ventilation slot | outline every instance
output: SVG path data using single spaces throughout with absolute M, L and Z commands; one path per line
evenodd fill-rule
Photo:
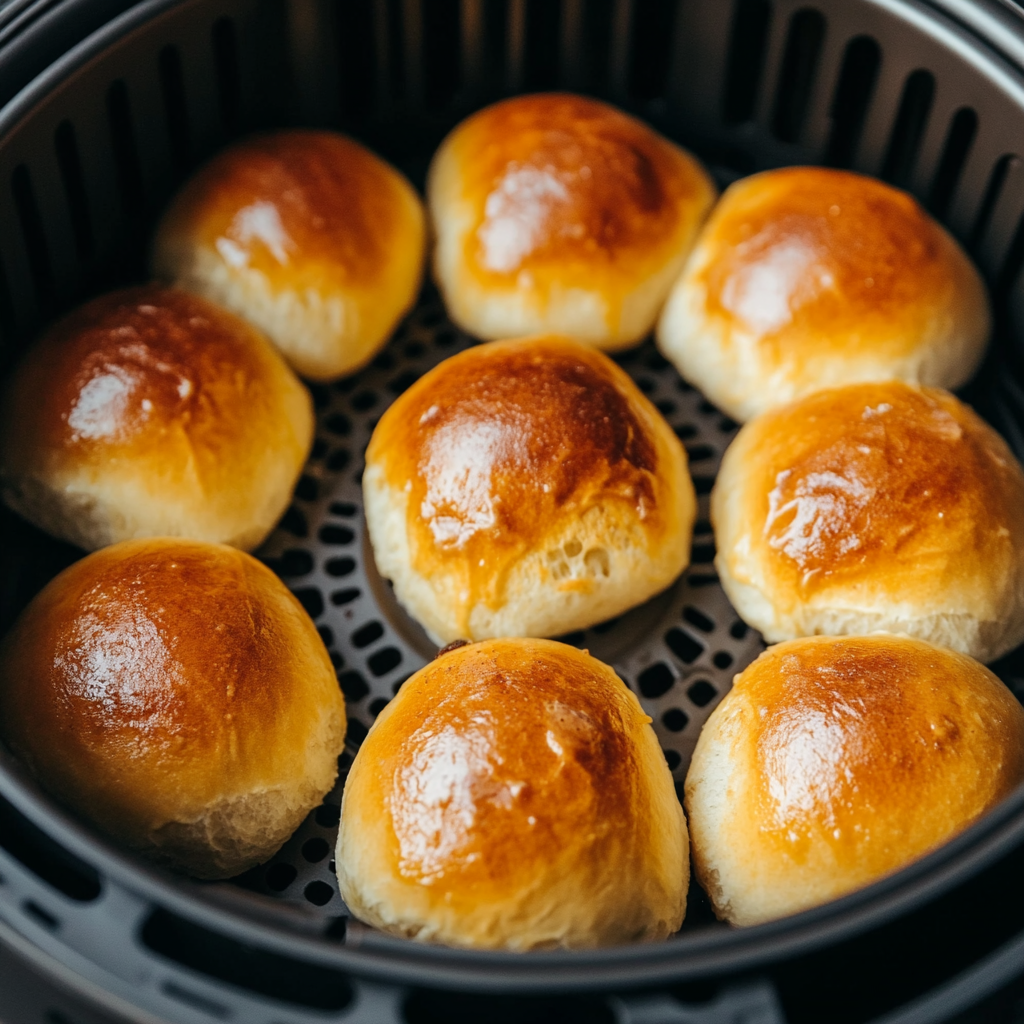
M 871 102 L 881 62 L 881 52 L 876 40 L 867 36 L 859 36 L 849 42 L 846 48 L 839 78 L 830 112 L 832 125 L 824 156 L 824 164 L 835 167 L 850 167 L 854 162 L 867 112 Z
M 107 108 L 117 180 L 122 206 L 129 223 L 138 224 L 145 215 L 145 199 L 142 174 L 135 137 L 127 88 L 123 80 L 117 80 L 110 86 L 107 97 Z
M 236 135 L 240 127 L 241 113 L 241 95 L 237 40 L 235 26 L 233 20 L 227 17 L 221 17 L 214 24 L 212 31 L 212 44 L 219 98 L 222 125 L 225 135 L 229 137 Z
M 527 0 L 526 8 L 525 39 L 522 85 L 527 91 L 549 90 L 557 86 L 559 79 L 559 47 L 563 14 L 561 0 Z
M 503 91 L 514 92 L 521 91 L 525 42 L 526 0 L 510 0 L 499 5 L 505 10 L 506 17 L 504 29 L 505 33 L 505 78 L 502 84 Z
M 353 645 L 360 650 L 375 642 L 383 636 L 385 632 L 383 625 L 377 621 L 371 621 L 353 632 L 350 638 Z
M 771 16 L 771 7 L 767 0 L 738 0 L 734 12 L 728 55 L 725 88 L 722 101 L 722 114 L 726 123 L 733 124 L 749 121 L 753 116 L 764 63 Z
M 523 1022 L 534 1024 L 614 1024 L 625 1016 L 612 1008 L 606 997 L 585 995 L 531 996 L 441 992 L 425 990 L 412 990 L 402 1007 L 401 1018 L 406 1024 L 464 1024 L 489 1021 L 493 1024 L 509 1024 Z M 692 1019 L 671 1008 L 648 1016 L 642 1011 L 646 1020 Z
M 994 166 L 968 240 L 968 247 L 973 251 L 979 247 L 988 230 L 995 207 L 999 199 L 1009 171 L 1019 158 L 1012 154 L 1006 154 L 999 159 Z
M 638 99 L 645 100 L 664 96 L 666 92 L 674 33 L 675 16 L 678 4 L 675 0 L 648 0 L 635 6 L 632 32 L 631 63 L 629 81 L 629 93 Z
M 794 143 L 799 141 L 806 115 L 826 27 L 825 19 L 819 12 L 811 9 L 804 9 L 794 14 L 791 20 L 780 75 L 772 124 L 773 132 L 780 141 Z
M 428 107 L 442 107 L 451 101 L 462 85 L 462 73 L 461 60 L 462 48 L 459 0 L 428 0 L 423 7 L 423 47 L 425 79 L 425 101 Z
M 684 730 L 689 722 L 689 717 L 680 709 L 673 708 L 666 712 L 662 718 L 662 722 L 666 729 L 672 732 L 680 732 Z
M 1009 291 L 1015 284 L 1024 265 L 1024 216 L 1018 224 L 1001 269 L 997 275 L 993 289 L 993 300 L 997 305 L 1004 301 Z
M 0 371 L 7 368 L 15 352 L 14 343 L 16 324 L 12 300 L 6 272 L 0 263 Z
M 28 168 L 22 164 L 17 166 L 12 176 L 12 191 L 38 305 L 44 307 L 49 304 L 54 289 L 48 249 L 44 231 L 34 194 Z
M 911 179 L 933 100 L 935 84 L 933 75 L 926 70 L 917 69 L 907 79 L 883 166 L 881 177 L 891 183 L 905 188 Z
M 386 0 L 387 19 L 382 33 L 378 24 L 377 38 L 386 38 L 387 50 L 382 64 L 386 70 L 386 74 L 379 83 L 387 97 L 395 99 L 405 95 L 407 84 L 406 61 L 401 58 L 406 54 L 405 45 L 405 28 L 407 20 L 403 9 L 405 5 L 402 0 Z
M 325 1011 L 341 1011 L 351 1002 L 353 993 L 347 978 L 333 969 L 310 964 L 266 951 L 209 930 L 163 910 L 156 910 L 142 928 L 142 940 L 149 949 L 199 973 L 275 999 Z
M 502 90 L 506 72 L 508 13 L 508 4 L 503 0 L 480 0 L 479 23 L 476 28 L 477 38 L 477 49 L 475 82 L 484 95 L 492 96 Z
M 937 170 L 932 183 L 928 199 L 928 206 L 936 217 L 943 218 L 948 210 L 977 131 L 978 119 L 974 109 L 964 107 L 957 111 L 952 120 Z
M 374 676 L 379 677 L 387 674 L 399 666 L 402 661 L 402 653 L 396 648 L 387 646 L 367 659 L 367 665 Z
M 55 131 L 55 147 L 58 164 L 65 192 L 78 258 L 83 261 L 89 260 L 94 254 L 94 239 L 86 192 L 83 179 L 75 131 L 70 121 L 64 120 Z
M 609 65 L 611 57 L 611 42 L 613 19 L 613 0 L 588 0 L 582 7 L 578 53 L 580 88 L 585 91 L 603 95 L 609 92 Z
M 1024 425 L 1024 394 L 1010 375 L 1003 375 L 1000 381 L 1001 393 L 995 400 L 989 410 L 985 410 L 984 416 L 1004 436 L 1018 460 L 1024 457 L 1024 435 L 1021 430 Z M 1018 662 L 1019 655 L 1011 654 L 1002 664 L 998 673 L 1000 677 L 1020 699 L 1024 699 L 1024 677 L 1021 677 L 1019 668 L 1015 668 L 1013 663 Z
M 675 683 L 675 676 L 667 665 L 661 661 L 640 672 L 638 679 L 638 685 L 642 695 L 649 699 L 657 699 L 669 691 Z
M 167 45 L 161 51 L 159 57 L 159 72 L 164 103 L 171 161 L 173 169 L 179 178 L 187 174 L 191 163 L 188 118 L 181 59 L 177 46 Z
M 51 931 L 56 931 L 60 926 L 60 920 L 51 913 L 34 901 L 29 900 L 25 903 L 22 908 L 25 914 L 33 920 L 38 925 Z
M 26 818 L 9 803 L 0 797 L 0 845 L 38 877 L 72 900 L 79 902 L 91 902 L 101 895 L 101 883 L 96 871 L 66 850 Z
M 363 120 L 372 108 L 376 99 L 377 61 L 374 26 L 373 0 L 349 0 L 338 7 L 340 70 L 342 97 L 342 110 L 348 120 L 357 122 Z
M 357 751 L 368 732 L 367 727 L 356 718 L 349 718 L 346 733 L 345 742 Z M 357 673 L 352 673 L 352 675 L 357 675 Z

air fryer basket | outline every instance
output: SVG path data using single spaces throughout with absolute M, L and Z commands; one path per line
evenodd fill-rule
M 0 209 L 0 362 L 8 367 L 42 324 L 91 293 L 143 277 L 147 234 L 171 192 L 194 166 L 230 139 L 257 129 L 295 123 L 341 127 L 397 161 L 419 184 L 435 144 L 458 119 L 488 101 L 518 91 L 567 87 L 605 96 L 697 149 L 723 184 L 758 168 L 806 162 L 856 167 L 912 190 L 963 240 L 986 273 L 1001 312 L 998 344 L 968 396 L 1024 456 L 1024 397 L 1016 373 L 1024 327 L 1024 163 L 1013 150 L 1024 146 L 1024 20 L 996 2 L 883 0 L 677 0 L 148 0 L 118 14 L 118 0 L 15 0 L 0 21 Z M 230 1019 L 252 1024 L 397 1017 L 401 985 L 526 992 L 623 989 L 761 972 L 784 962 L 813 973 L 815 950 L 898 949 L 900 922 L 923 921 L 935 945 L 947 944 L 951 904 L 960 956 L 932 966 L 928 987 L 966 968 L 974 983 L 933 995 L 949 1011 L 983 976 L 990 987 L 1024 963 L 1024 921 L 1005 910 L 1024 903 L 1024 790 L 963 836 L 893 878 L 829 906 L 759 928 L 733 931 L 715 923 L 698 889 L 681 935 L 657 945 L 588 953 L 511 956 L 430 948 L 381 935 L 348 920 L 331 870 L 342 782 L 271 862 L 231 884 L 204 885 L 165 875 L 117 851 L 46 799 L 0 748 L 0 937 L 99 1004 L 173 1021 Z M 337 667 L 351 719 L 343 770 L 377 712 L 434 650 L 374 570 L 363 527 L 359 484 L 363 447 L 386 404 L 427 369 L 472 341 L 450 324 L 430 288 L 370 368 L 333 386 L 317 386 L 318 440 L 291 507 L 260 555 L 287 581 L 317 623 Z M 701 725 L 738 672 L 763 648 L 730 608 L 714 576 L 706 497 L 735 425 L 684 384 L 649 342 L 619 359 L 685 442 L 701 503 L 692 566 L 677 585 L 642 608 L 567 639 L 614 665 L 648 710 L 680 784 Z M 0 629 L 48 578 L 79 555 L 4 512 L 0 522 Z M 625 1020 L 783 1020 L 771 982 L 750 980 L 727 988 L 702 1011 L 632 997 L 608 1004 Z M 927 914 L 938 897 L 953 899 L 931 928 Z M 1001 673 L 1022 694 L 1012 656 Z M 970 908 L 992 903 L 982 927 Z

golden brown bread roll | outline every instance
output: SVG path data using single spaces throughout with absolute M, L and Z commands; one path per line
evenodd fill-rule
M 90 550 L 131 537 L 181 536 L 253 549 L 263 540 L 286 508 L 312 442 L 314 422 L 310 396 L 271 345 L 249 325 L 203 299 L 175 289 L 147 286 L 104 295 L 64 318 L 31 348 L 8 383 L 0 416 L 0 484 L 5 502 L 33 523 L 63 539 Z
M 990 662 L 1024 641 L 1024 473 L 1002 437 L 948 392 L 891 382 L 855 385 L 823 391 L 757 418 L 742 429 L 724 457 L 712 496 L 711 511 L 717 547 L 716 565 L 725 591 L 743 619 L 762 632 L 769 642 L 816 634 L 857 634 L 882 630 L 909 634 Z
M 470 645 L 445 653 L 410 678 L 374 723 L 354 762 L 344 792 L 337 856 L 338 879 L 343 900 L 357 917 L 384 930 L 423 941 L 490 949 L 585 948 L 661 938 L 677 931 L 684 917 L 689 868 L 686 825 L 663 753 L 636 698 L 607 666 L 572 647 L 550 641 L 502 639 Z
M 416 298 L 421 282 L 425 251 L 425 213 L 413 187 L 398 171 L 352 139 L 327 131 L 291 130 L 251 138 L 219 154 L 186 184 L 162 219 L 155 238 L 151 263 L 156 276 L 202 295 L 236 312 L 265 332 L 299 373 L 315 380 L 329 380 L 357 370 L 379 351 Z
M 548 336 L 493 343 L 470 349 L 440 364 L 405 392 L 382 416 L 367 448 L 363 487 L 367 526 L 379 572 L 393 582 L 397 598 L 439 643 L 466 637 L 558 635 L 601 622 L 649 598 L 675 580 L 688 563 L 696 501 L 681 442 L 628 376 L 606 356 L 570 339 Z
M 681 374 L 720 408 L 740 422 L 821 388 L 859 382 L 896 379 L 951 389 L 967 382 L 981 360 L 992 326 L 987 297 L 979 274 L 953 238 L 907 194 L 877 180 L 849 172 L 810 167 L 792 167 L 758 174 L 737 182 L 726 191 L 706 225 L 662 313 L 657 332 L 659 345 Z
M 0 736 L 54 796 L 120 842 L 174 868 L 206 879 L 237 875 L 271 856 L 333 785 L 346 728 L 345 708 L 330 660 L 315 627 L 298 602 L 272 572 L 250 556 L 226 546 L 161 538 L 120 543 L 84 558 L 55 578 L 28 606 L 0 647 Z
M 452 320 L 471 333 L 487 340 L 548 331 L 566 334 L 608 351 L 627 347 L 648 334 L 717 193 L 709 176 L 692 156 L 640 122 L 601 102 L 569 94 L 537 94 L 499 102 L 469 117 L 446 138 L 432 160 L 427 187 L 428 205 L 435 235 L 434 274 Z
M 992 673 L 970 658 L 905 637 L 879 635 L 842 638 L 817 637 L 786 642 L 768 650 L 741 674 L 702 730 L 686 781 L 686 803 L 696 876 L 709 894 L 719 917 L 746 926 L 790 914 L 854 891 L 910 863 L 963 830 L 1024 781 L 1024 709 Z

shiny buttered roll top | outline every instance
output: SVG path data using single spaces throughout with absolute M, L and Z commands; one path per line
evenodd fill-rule
M 399 601 L 441 643 L 462 637 L 558 635 L 602 621 L 641 602 L 671 583 L 687 565 L 696 503 L 681 442 L 627 375 L 605 356 L 573 340 L 552 336 L 493 343 L 470 349 L 440 364 L 403 394 L 382 417 L 368 445 L 363 483 L 368 529 L 379 572 L 393 582 Z
M 346 726 L 345 708 L 331 661 L 311 619 L 283 583 L 259 561 L 231 547 L 155 538 L 112 545 L 77 562 L 53 580 L 28 606 L 0 647 L 0 736 L 52 795 L 118 841 L 168 866 L 204 878 L 228 878 L 269 859 L 334 784 Z
M 180 290 L 148 285 L 103 295 L 62 319 L 31 347 L 7 384 L 0 413 L 0 484 L 6 504 L 58 538 L 90 550 L 132 537 L 179 536 L 252 548 L 262 542 L 286 508 L 312 442 L 314 424 L 311 397 L 269 342 L 247 323 L 204 299 Z
M 821 388 L 865 381 L 899 380 L 956 389 L 970 378 L 984 353 L 992 325 L 987 297 L 979 274 L 954 239 L 907 194 L 877 180 L 848 172 L 812 167 L 790 167 L 744 178 L 727 189 L 706 225 L 659 321 L 658 342 L 664 353 L 709 400 L 740 422 Z
M 662 750 L 637 700 L 611 669 L 577 649 L 551 641 L 502 639 L 468 645 L 444 654 L 410 678 L 375 722 L 356 757 L 345 785 L 337 853 L 339 888 L 348 908 L 361 920 L 398 935 L 459 946 L 493 949 L 587 948 L 662 938 L 677 930 L 683 920 L 689 869 L 686 824 Z
M 156 276 L 203 295 L 245 317 L 266 333 L 300 375 L 326 381 L 357 370 L 375 355 L 416 300 L 425 258 L 425 213 L 411 184 L 395 169 L 352 139 L 327 131 L 293 130 L 252 137 L 220 153 L 185 185 L 160 221 L 151 259 Z
M 905 637 L 877 635 L 866 637 L 814 637 L 773 646 L 743 672 L 704 726 L 685 782 L 686 802 L 695 870 L 720 918 L 746 926 L 790 914 L 847 894 L 905 866 L 964 830 L 1024 781 L 1024 708 L 989 670 L 965 656 Z
M 711 510 L 717 549 L 716 565 L 725 591 L 741 616 L 771 642 L 814 634 L 856 634 L 879 630 L 906 633 L 990 662 L 1024 641 L 1024 473 L 1003 438 L 949 392 L 892 382 L 829 389 L 762 416 L 743 427 L 726 454 L 712 495 Z
M 716 194 L 708 174 L 692 156 L 639 121 L 599 101 L 569 94 L 539 94 L 502 101 L 473 115 L 455 129 L 436 152 L 428 178 L 428 205 L 435 237 L 434 272 L 450 316 L 467 331 L 487 340 L 548 331 L 566 334 L 608 351 L 634 344 L 649 332 Z

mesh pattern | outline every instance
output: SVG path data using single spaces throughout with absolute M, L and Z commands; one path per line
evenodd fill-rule
M 334 385 L 313 387 L 319 420 L 315 448 L 287 513 L 259 556 L 283 577 L 315 621 L 330 651 L 347 704 L 349 726 L 338 785 L 270 863 L 252 871 L 241 881 L 248 887 L 287 900 L 311 904 L 332 917 L 346 913 L 337 891 L 333 859 L 344 774 L 370 725 L 408 677 L 434 657 L 437 648 L 399 605 L 389 584 L 377 574 L 364 524 L 361 492 L 362 456 L 375 424 L 389 403 L 437 363 L 476 342 L 449 322 L 437 295 L 429 293 L 369 368 Z M 721 457 L 738 428 L 685 383 L 649 342 L 617 359 L 663 415 L 686 446 L 699 503 L 690 569 L 668 590 L 618 618 L 560 638 L 611 665 L 636 694 L 651 717 L 679 792 L 702 724 L 731 686 L 732 677 L 764 649 L 760 637 L 737 618 L 721 589 L 713 567 L 714 543 L 708 518 L 709 495 Z

